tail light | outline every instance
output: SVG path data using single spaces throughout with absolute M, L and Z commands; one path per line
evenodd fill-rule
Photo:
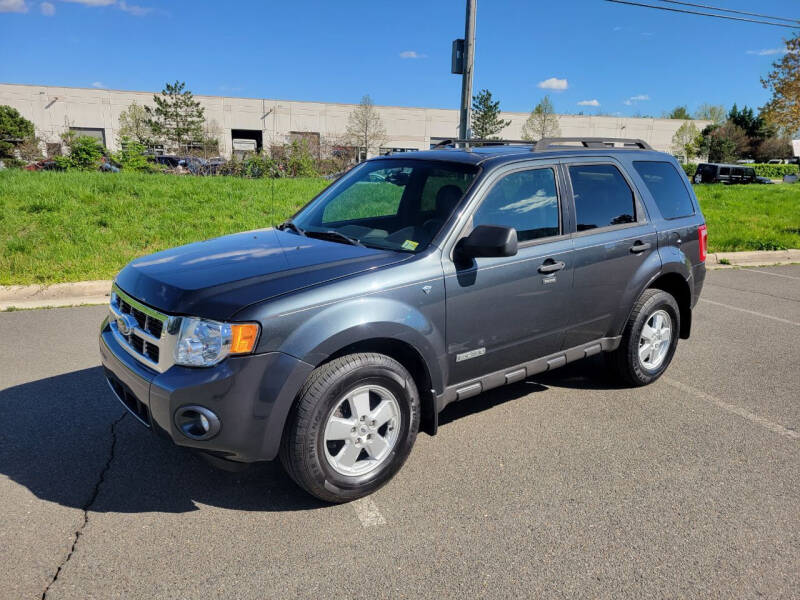
M 705 262 L 707 255 L 707 245 L 708 237 L 707 228 L 705 224 L 698 226 L 699 253 L 699 258 L 701 262 Z

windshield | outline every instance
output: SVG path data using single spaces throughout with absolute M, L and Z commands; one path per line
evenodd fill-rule
M 284 228 L 293 230 L 297 233 L 343 243 L 356 243 L 370 247 L 418 253 L 426 248 L 459 203 L 478 171 L 476 166 L 431 161 L 392 159 L 369 161 L 358 166 L 333 185 L 299 213 Z

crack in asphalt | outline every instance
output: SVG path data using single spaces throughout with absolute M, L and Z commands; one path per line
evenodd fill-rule
M 101 470 L 97 481 L 87 501 L 82 508 L 83 512 L 83 521 L 75 531 L 72 545 L 68 553 L 58 566 L 54 575 L 43 591 L 40 599 L 45 600 L 51 587 L 58 579 L 63 569 L 69 561 L 74 553 L 80 538 L 84 529 L 88 523 L 89 517 L 89 511 L 96 500 L 98 496 L 106 475 L 114 459 L 117 440 L 116 431 L 116 427 L 126 416 L 128 412 L 123 412 L 111 425 L 110 431 L 112 438 L 108 457 L 105 464 Z

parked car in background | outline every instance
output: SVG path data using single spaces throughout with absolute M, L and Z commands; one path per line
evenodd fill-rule
M 604 352 L 608 371 L 626 386 L 646 386 L 667 370 L 680 339 L 687 339 L 705 275 L 707 230 L 697 199 L 674 157 L 653 150 L 642 140 L 610 140 L 542 139 L 534 145 L 442 149 L 385 156 L 361 162 L 281 225 L 195 243 L 134 260 L 117 275 L 99 342 L 105 377 L 118 399 L 142 425 L 217 462 L 247 463 L 280 458 L 290 476 L 310 493 L 331 503 L 356 499 L 381 487 L 402 467 L 420 430 L 436 434 L 439 412 L 449 404 Z M 576 428 L 594 426 L 586 421 L 573 423 Z
M 756 180 L 756 174 L 754 168 L 740 165 L 715 163 L 699 163 L 692 181 L 697 184 L 702 183 L 714 183 L 741 184 L 754 183 Z
M 755 182 L 755 183 L 762 184 L 774 184 L 773 180 L 767 177 L 757 176 Z

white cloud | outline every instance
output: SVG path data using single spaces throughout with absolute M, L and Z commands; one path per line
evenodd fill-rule
M 568 89 L 568 83 L 567 78 L 561 79 L 554 77 L 552 77 L 538 83 L 537 85 L 539 88 L 552 90 L 561 91 Z
M 749 50 L 745 53 L 749 55 L 766 56 L 780 54 L 786 54 L 786 48 L 771 48 L 773 49 Z
M 129 4 L 123 0 L 119 1 L 119 7 L 122 11 L 126 12 L 135 16 L 144 16 L 153 11 L 153 9 L 148 7 L 144 7 L 137 5 Z
M 404 59 L 415 59 L 426 58 L 427 55 L 411 50 L 407 50 L 400 53 L 399 56 Z
M 624 101 L 624 105 L 630 106 L 637 102 L 650 100 L 649 95 L 645 94 L 642 94 L 633 96 Z
M 589 100 L 583 100 L 578 102 L 577 105 L 582 106 L 586 106 L 599 107 L 600 105 L 599 101 L 596 99 L 593 99 Z
M 25 0 L 0 0 L 0 13 L 25 13 L 29 10 Z
M 623 30 L 623 27 L 619 26 L 612 27 L 614 32 L 618 32 Z
M 69 2 L 81 4 L 94 7 L 101 6 L 107 6 L 115 4 L 117 0 L 60 0 L 63 2 Z
M 92 87 L 100 89 L 105 89 L 107 86 L 101 82 L 100 81 L 96 81 L 91 84 Z
M 56 11 L 55 7 L 52 3 L 48 2 L 41 2 L 40 7 L 41 13 L 46 16 L 53 16 Z

